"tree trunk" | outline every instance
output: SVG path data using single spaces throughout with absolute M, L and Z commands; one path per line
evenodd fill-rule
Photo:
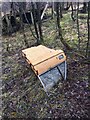
M 85 1 L 83 4 L 82 12 L 85 13 L 86 13 L 87 9 L 87 3 Z
M 62 5 L 60 1 L 60 18 L 63 18 L 62 11 Z
M 60 18 L 59 14 L 60 16 L 59 11 L 59 3 L 57 1 L 56 5 L 56 9 L 57 17 L 57 23 L 58 31 L 60 39 L 63 44 L 67 49 L 71 50 L 71 48 L 64 40 L 62 36 L 62 32 L 60 24 Z
M 5 17 L 7 24 L 7 32 L 10 37 L 10 31 L 9 24 L 10 22 L 6 13 Z M 10 52 L 9 51 L 9 42 L 7 42 L 7 46 L 6 51 Z
M 27 18 L 25 11 L 23 9 L 23 13 L 26 20 L 29 26 L 31 32 L 34 38 L 37 40 L 37 38 L 34 34 L 32 29 L 31 28 L 30 24 Z
M 42 31 L 41 26 L 42 22 L 41 22 L 40 9 L 40 5 L 38 4 L 41 4 L 37 2 L 36 4 L 37 6 L 37 14 L 38 18 L 37 16 L 38 24 L 39 31 L 40 39 L 40 44 L 43 40 Z
M 77 3 L 77 28 L 78 40 L 78 47 L 80 52 L 80 35 L 79 26 L 79 22 L 78 18 L 79 20 L 78 16 L 79 8 L 79 3 Z
M 19 8 L 20 16 L 21 28 L 23 34 L 24 40 L 26 47 L 29 47 L 26 37 L 25 33 L 23 20 L 22 16 L 23 12 L 23 4 L 25 3 L 19 3 Z
M 71 16 L 72 20 L 75 21 L 74 15 L 73 4 L 71 1 L 71 7 L 72 11 Z
M 67 4 L 65 7 L 62 8 L 65 10 L 69 10 L 70 6 L 70 3 L 68 1 Z
M 16 14 L 14 6 L 15 3 L 13 2 L 11 2 L 11 14 L 13 15 L 15 22 L 15 26 L 16 24 L 17 21 L 16 20 Z M 13 1 L 14 0 L 12 0 L 12 1 Z
M 88 17 L 87 21 L 88 29 L 88 38 L 86 51 L 86 57 L 89 57 L 90 53 L 90 50 L 89 52 L 90 48 L 90 44 L 89 46 L 90 42 L 90 19 L 89 21 L 90 17 L 90 0 L 88 3 Z
M 31 2 L 32 8 L 32 12 L 34 25 L 35 30 L 37 38 L 37 46 L 39 43 L 39 36 L 37 26 L 36 21 L 35 8 L 33 2 Z
M 52 9 L 51 7 L 52 13 L 52 17 L 50 18 L 54 19 L 54 2 L 52 2 Z

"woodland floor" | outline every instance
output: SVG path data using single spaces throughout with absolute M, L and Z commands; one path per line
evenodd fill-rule
M 78 61 L 83 59 L 82 58 L 72 52 L 65 50 L 59 39 L 57 35 L 56 29 L 55 20 L 52 19 L 45 22 L 43 22 L 43 29 L 44 43 L 41 43 L 51 48 L 58 49 L 62 49 L 64 50 L 67 57 L 68 71 L 68 76 L 66 81 L 62 81 L 52 89 L 52 94 L 49 98 L 44 91 L 42 86 L 39 80 L 35 75 L 23 57 L 22 58 L 21 50 L 25 49 L 26 47 L 24 43 L 23 35 L 22 35 L 21 31 L 17 32 L 10 37 L 8 36 L 3 36 L 2 39 L 2 91 L 2 95 L 3 105 L 2 103 L 3 112 L 2 116 L 5 117 L 11 118 L 15 118 L 18 120 L 18 118 L 70 118 L 85 118 L 83 119 L 90 118 L 89 110 L 90 106 L 90 102 L 89 97 L 90 99 L 89 82 L 89 75 L 88 64 L 81 63 Z M 66 13 L 68 14 L 64 14 L 64 16 L 61 21 L 61 24 L 64 38 L 71 47 L 73 47 L 75 52 L 79 51 L 78 50 L 77 48 L 78 44 L 77 31 L 76 22 L 73 22 L 70 16 L 70 13 Z M 80 53 L 83 55 L 85 54 L 85 50 L 87 38 L 87 18 L 86 20 L 87 14 L 80 14 L 79 18 L 80 26 L 81 49 Z M 34 38 L 32 36 L 29 29 L 28 25 L 26 25 L 25 29 L 25 33 L 27 37 L 28 44 L 31 45 L 36 42 Z M 7 45 L 8 47 L 8 52 L 7 49 Z

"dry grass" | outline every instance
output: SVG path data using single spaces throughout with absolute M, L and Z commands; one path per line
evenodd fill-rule
M 3 117 L 16 118 L 33 118 L 31 117 L 40 118 L 53 118 L 57 117 L 64 118 L 73 118 L 71 117 L 77 118 L 75 117 L 80 118 L 80 117 L 85 118 L 89 117 L 88 108 L 89 101 L 88 98 L 89 94 L 88 87 L 88 65 L 86 64 L 81 64 L 78 62 L 79 60 L 78 56 L 74 55 L 71 51 L 66 51 L 68 67 L 68 77 L 67 81 L 62 81 L 53 89 L 53 93 L 49 98 L 43 90 L 42 86 L 40 82 L 32 71 L 31 69 L 24 59 L 21 54 L 21 50 L 26 48 L 24 42 L 22 33 L 20 31 L 15 34 L 14 33 L 11 37 L 7 36 L 3 36 L 2 43 L 3 50 L 2 51 L 2 79 L 3 91 L 2 95 L 3 103 Z M 57 35 L 56 29 L 55 20 L 50 20 L 48 21 L 43 23 L 43 27 L 44 43 L 41 43 L 49 47 L 56 49 L 64 49 L 64 47 L 60 41 Z M 63 19 L 61 20 L 61 24 L 63 32 L 64 39 L 77 51 L 78 41 L 76 31 L 76 23 L 73 22 L 70 17 L 70 13 L 64 15 Z M 81 24 L 80 29 L 81 35 L 81 40 L 84 40 L 81 43 L 81 48 L 84 48 L 83 47 L 83 42 L 85 46 L 86 42 L 87 36 L 87 31 L 86 22 L 81 19 L 79 19 Z M 26 32 L 27 40 L 29 44 L 30 45 L 36 42 L 32 36 L 30 32 L 28 27 L 26 25 Z M 85 50 L 81 49 L 81 52 Z M 7 52 L 7 48 L 8 46 L 8 50 Z M 84 52 L 82 53 L 85 54 Z

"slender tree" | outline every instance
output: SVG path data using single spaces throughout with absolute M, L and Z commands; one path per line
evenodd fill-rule
M 24 40 L 26 46 L 29 47 L 26 37 L 24 28 L 23 17 L 22 18 L 23 13 L 23 9 L 25 9 L 25 2 L 19 2 L 19 10 L 20 16 L 21 28 L 23 34 Z
M 31 32 L 34 38 L 37 39 L 37 38 L 33 32 L 32 28 L 31 27 L 30 22 L 29 22 L 26 14 L 24 10 L 23 9 L 24 16 L 26 20 L 26 21 L 28 24 Z
M 11 5 L 11 14 L 13 15 L 15 23 L 13 24 L 16 24 L 16 14 L 15 7 L 15 3 L 12 1 L 14 0 L 12 0 Z
M 78 46 L 80 52 L 80 37 L 79 24 L 79 20 L 78 16 L 79 8 L 79 1 L 77 4 L 77 28 L 78 40 Z
M 35 11 L 35 7 L 33 2 L 31 2 L 32 10 L 33 19 L 35 31 L 37 38 L 37 46 L 39 43 L 39 37 L 38 30 L 36 22 L 36 16 Z
M 60 18 L 63 18 L 62 11 L 62 3 L 60 1 Z
M 12 3 L 10 3 L 10 12 L 9 17 L 6 13 L 5 17 L 7 24 L 7 32 L 10 37 L 12 32 L 11 17 L 12 13 L 12 8 L 11 7 Z M 6 49 L 9 53 L 9 42 L 7 42 L 7 47 Z
M 65 2 L 63 8 L 65 10 L 69 10 L 70 6 L 70 2 L 65 3 L 67 2 Z M 65 6 L 65 7 L 64 8 L 64 6 Z
M 90 0 L 88 3 L 88 16 L 87 20 L 88 30 L 88 38 L 86 50 L 86 57 L 89 57 L 90 53 Z
M 53 20 L 54 16 L 54 0 L 52 3 L 52 9 L 51 7 L 52 13 L 52 17 L 51 17 Z
M 72 20 L 75 21 L 74 14 L 73 3 L 71 1 L 71 7 L 72 11 L 71 16 Z
M 36 2 L 37 10 L 37 14 L 38 26 L 39 31 L 40 43 L 43 41 L 42 30 L 41 25 L 42 27 L 42 23 L 40 13 L 40 3 Z
M 82 11 L 84 13 L 86 13 L 87 9 L 87 3 L 85 2 L 83 2 L 83 6 Z
M 5 17 L 7 25 L 7 32 L 9 36 L 11 36 L 10 31 L 10 26 L 9 28 L 10 24 L 10 20 L 8 19 L 8 15 L 6 13 Z M 7 47 L 6 49 L 9 53 L 9 42 L 7 42 Z
M 60 24 L 60 17 L 59 8 L 59 4 L 60 3 L 56 2 L 56 7 L 57 19 L 57 23 L 58 31 L 60 39 L 63 44 L 67 49 L 71 50 L 71 48 L 64 40 L 62 34 L 62 32 Z

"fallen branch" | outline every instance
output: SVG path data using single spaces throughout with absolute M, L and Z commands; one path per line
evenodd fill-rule
M 83 58 L 86 59 L 85 56 L 77 52 L 75 52 L 73 51 L 74 54 Z

